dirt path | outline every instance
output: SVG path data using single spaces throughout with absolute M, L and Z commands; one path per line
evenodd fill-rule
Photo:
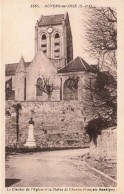
M 6 164 L 6 186 L 19 187 L 92 187 L 113 186 L 107 181 L 109 180 L 105 180 L 97 174 L 95 174 L 89 170 L 86 166 L 83 161 L 80 161 L 76 159 L 77 157 L 87 153 L 89 149 L 77 149 L 75 150 L 63 150 L 59 151 L 43 152 L 34 153 L 22 154 L 11 155 L 7 157 Z

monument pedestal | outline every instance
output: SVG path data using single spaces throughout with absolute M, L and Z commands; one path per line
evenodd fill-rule
M 25 144 L 24 145 L 25 147 L 32 148 L 36 148 L 36 142 L 34 138 L 34 126 L 35 125 L 31 124 L 30 123 L 28 133 L 28 137 Z

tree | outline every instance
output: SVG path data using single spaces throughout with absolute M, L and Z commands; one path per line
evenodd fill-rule
M 97 142 L 97 138 L 100 133 L 101 135 L 101 130 L 107 128 L 108 126 L 108 124 L 106 120 L 99 116 L 100 117 L 90 120 L 85 126 L 86 133 L 89 135 L 90 141 L 94 140 L 93 141 L 96 146 Z
M 48 100 L 50 100 L 51 98 L 53 90 L 56 88 L 54 87 L 53 83 L 50 80 L 49 78 L 45 78 L 44 76 L 42 79 L 43 79 L 43 84 L 39 86 L 39 85 L 36 85 L 36 87 L 38 87 L 40 90 L 41 91 L 45 93 L 48 95 Z M 51 82 L 51 83 L 50 83 Z
M 99 70 L 95 76 L 90 76 L 87 81 L 86 80 L 83 87 L 85 90 L 87 95 L 86 96 L 86 100 L 89 104 L 92 102 L 93 102 L 92 106 L 97 110 L 98 107 L 98 114 L 99 112 L 99 108 L 101 105 L 101 109 L 105 107 L 106 107 L 105 113 L 106 111 L 105 117 L 107 117 L 107 119 L 109 126 L 112 126 L 117 124 L 117 92 L 116 94 L 117 83 L 116 79 L 108 72 L 99 72 Z
M 12 107 L 14 107 L 14 108 L 16 112 L 16 128 L 17 140 L 17 144 L 19 141 L 19 111 L 22 110 L 22 107 L 20 103 L 15 103 L 17 104 L 13 104 Z
M 66 85 L 70 90 L 74 92 L 75 96 L 74 94 L 76 100 L 76 94 L 78 90 L 78 86 L 79 78 L 78 76 L 73 76 L 71 77 L 70 77 L 66 83 Z
M 86 91 L 87 105 L 87 109 L 89 104 L 90 108 L 89 112 L 86 113 L 88 118 L 87 121 L 85 123 L 85 129 L 87 134 L 89 135 L 90 141 L 94 140 L 93 141 L 96 146 L 97 142 L 97 138 L 103 129 L 107 129 L 109 127 L 116 126 L 117 124 L 117 96 L 115 88 L 117 87 L 117 82 L 112 75 L 111 76 L 109 72 L 99 72 L 98 70 L 96 78 L 92 77 L 90 80 L 90 82 L 86 82 L 85 86 L 84 84 L 84 89 L 90 91 L 87 93 Z M 91 95 L 89 99 L 88 96 L 88 95 Z M 90 116 L 88 119 L 89 114 Z M 91 110 L 92 108 L 92 112 Z
M 106 70 L 116 77 L 116 73 L 117 63 L 116 59 L 117 43 L 117 21 L 116 10 L 113 8 L 108 7 L 100 8 L 93 8 L 87 9 L 86 7 L 86 13 L 84 10 L 84 14 L 87 15 L 86 19 L 83 20 L 83 26 L 85 21 L 85 40 L 86 38 L 88 44 L 87 45 L 86 51 L 88 51 L 91 57 L 93 57 L 98 60 L 99 68 L 102 70 Z
M 78 88 L 78 85 L 79 77 L 73 77 L 75 76 L 71 77 L 68 79 L 67 85 L 69 89 L 75 92 L 75 90 L 79 89 Z

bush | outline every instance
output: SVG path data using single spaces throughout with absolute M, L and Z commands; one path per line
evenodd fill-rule
M 100 133 L 101 135 L 101 130 L 107 128 L 109 124 L 108 124 L 107 120 L 106 120 L 102 118 L 95 118 L 97 119 L 93 119 L 89 121 L 85 127 L 86 132 L 89 136 L 91 142 L 93 140 L 96 145 L 97 143 L 97 138 Z

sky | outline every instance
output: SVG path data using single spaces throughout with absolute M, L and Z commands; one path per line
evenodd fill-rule
M 6 0 L 2 5 L 2 12 L 3 10 L 2 17 L 2 62 L 3 64 L 14 63 L 19 62 L 21 56 L 23 56 L 26 62 L 30 61 L 33 59 L 34 55 L 34 50 L 35 46 L 34 42 L 35 34 L 35 26 L 36 22 L 39 18 L 42 15 L 46 15 L 61 14 L 67 12 L 68 12 L 69 16 L 72 33 L 73 39 L 73 54 L 74 58 L 78 56 L 80 56 L 90 64 L 94 64 L 95 62 L 92 58 L 91 60 L 84 50 L 85 47 L 86 49 L 86 40 L 81 36 L 85 33 L 84 32 L 83 26 L 81 21 L 83 9 L 77 8 L 44 8 L 45 4 L 44 2 L 42 5 L 42 1 L 33 1 L 39 3 L 40 8 L 31 8 L 32 0 L 28 1 L 18 0 L 8 1 Z

